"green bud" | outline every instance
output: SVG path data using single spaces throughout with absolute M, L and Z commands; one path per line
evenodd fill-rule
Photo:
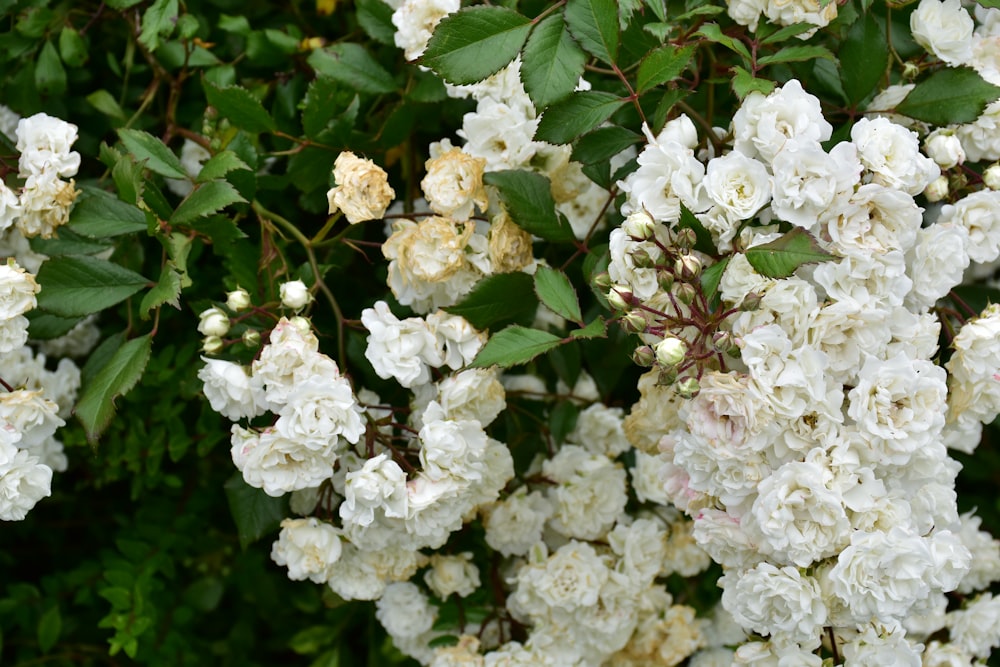
M 629 333 L 640 333 L 644 331 L 648 324 L 646 317 L 640 310 L 633 310 L 625 314 L 621 319 L 621 324 Z
M 655 353 L 652 347 L 645 345 L 635 349 L 632 355 L 632 359 L 635 364 L 641 367 L 651 367 L 655 362 Z
M 688 377 L 679 382 L 676 386 L 677 393 L 684 399 L 690 399 L 695 397 L 700 391 L 700 384 L 696 378 Z
M 247 329 L 242 336 L 242 340 L 245 345 L 250 348 L 255 348 L 259 346 L 261 342 L 261 336 L 259 332 L 252 329 Z
M 675 245 L 685 250 L 689 250 L 694 247 L 697 242 L 697 235 L 693 229 L 685 227 L 679 230 L 676 234 L 674 241 Z
M 687 254 L 679 257 L 675 262 L 674 271 L 677 277 L 681 280 L 687 282 L 697 279 L 700 275 L 702 271 L 702 262 L 694 255 Z
M 675 296 L 682 304 L 689 305 L 693 302 L 697 295 L 697 290 L 691 283 L 681 283 L 676 285 L 674 291 Z
M 687 344 L 681 339 L 675 336 L 668 336 L 655 345 L 656 360 L 662 367 L 674 367 L 681 363 L 685 358 L 688 350 Z
M 224 343 L 221 337 L 217 336 L 208 336 L 203 341 L 202 350 L 207 354 L 213 355 L 218 354 L 224 349 Z

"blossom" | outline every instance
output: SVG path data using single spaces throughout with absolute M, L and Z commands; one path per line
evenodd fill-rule
M 345 498 L 339 509 L 339 513 L 344 522 L 364 526 L 370 525 L 375 518 L 375 511 L 381 511 L 386 517 L 405 518 L 408 512 L 408 498 L 406 488 L 406 476 L 398 464 L 383 453 L 365 461 L 361 469 L 346 473 Z
M 342 550 L 341 539 L 336 529 L 332 525 L 312 517 L 300 519 L 284 519 L 281 523 L 281 529 L 278 540 L 272 546 L 271 558 L 278 565 L 287 566 L 289 579 L 294 580 L 308 579 L 316 583 L 325 583 L 330 569 L 340 557 Z
M 404 387 L 410 387 L 428 382 L 430 378 L 430 367 L 439 365 L 443 362 L 437 350 L 437 339 L 424 321 L 417 318 L 407 318 L 401 321 L 393 315 L 385 302 L 379 301 L 371 308 L 363 309 L 361 319 L 369 333 L 365 355 L 379 376 L 385 379 L 393 378 Z
M 482 179 L 486 160 L 468 155 L 461 148 L 453 147 L 447 140 L 438 145 L 432 145 L 430 158 L 425 164 L 426 174 L 421 182 L 421 187 L 431 209 L 438 214 L 457 220 L 467 220 L 477 206 L 482 212 L 486 209 L 488 202 Z
M 0 441 L 0 521 L 21 521 L 41 498 L 49 496 L 51 492 L 52 469 L 48 466 L 40 463 L 38 458 L 25 450 L 19 449 L 12 443 Z
M 916 9 L 910 16 L 910 26 L 914 40 L 943 61 L 953 66 L 965 65 L 972 57 L 972 38 L 974 27 L 974 22 L 959 0 L 921 0 Z
M 472 552 L 465 552 L 452 556 L 437 554 L 430 557 L 430 569 L 425 573 L 424 580 L 437 597 L 443 600 L 456 593 L 459 597 L 469 597 L 480 585 L 480 577 L 478 569 L 472 562 Z
M 722 601 L 723 605 L 740 624 L 761 634 L 809 643 L 818 635 L 827 621 L 827 612 L 818 582 L 810 576 L 804 576 L 796 568 L 789 566 L 779 568 L 765 561 L 745 572 L 726 574 Z M 729 580 L 735 578 L 735 583 Z
M 387 174 L 370 160 L 357 157 L 348 150 L 339 154 L 334 163 L 333 177 L 337 185 L 327 192 L 330 214 L 339 210 L 343 212 L 349 223 L 354 224 L 368 220 L 381 218 L 396 194 L 388 184 Z
M 202 357 L 205 365 L 198 373 L 198 377 L 203 383 L 203 391 L 213 410 L 233 421 L 257 416 L 263 413 L 266 403 L 260 385 L 252 382 L 247 368 L 233 362 Z
M 78 137 L 78 129 L 76 125 L 43 113 L 39 113 L 30 117 L 19 119 L 16 130 L 16 149 L 20 151 L 19 166 L 19 175 L 25 179 L 48 171 L 54 176 L 69 177 L 76 174 L 80 164 L 80 154 L 69 149 Z

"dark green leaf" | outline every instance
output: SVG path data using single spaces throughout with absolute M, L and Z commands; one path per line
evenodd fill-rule
M 274 130 L 276 126 L 274 121 L 258 99 L 247 90 L 239 86 L 232 86 L 220 87 L 205 79 L 203 84 L 208 104 L 215 108 L 221 115 L 230 119 L 235 126 L 252 133 L 256 133 Z
M 645 4 L 653 13 L 659 21 L 666 21 L 667 15 L 666 4 L 664 0 L 645 0 Z
M 573 430 L 576 425 L 580 411 L 580 407 L 571 400 L 561 400 L 554 406 L 549 415 L 549 425 L 551 434 L 556 443 L 561 444 L 565 441 L 566 436 Z
M 571 337 L 578 339 L 603 338 L 607 333 L 606 323 L 603 318 L 598 317 L 584 327 L 570 332 Z
M 115 98 L 106 89 L 100 89 L 88 95 L 86 99 L 88 103 L 101 113 L 117 120 L 125 120 L 126 116 L 124 111 Z
M 566 23 L 573 36 L 584 50 L 609 64 L 615 64 L 617 59 L 620 39 L 619 33 L 618 8 L 614 0 L 568 0 L 564 11 Z
M 523 50 L 520 74 L 526 91 L 536 109 L 540 110 L 565 97 L 574 91 L 584 70 L 587 57 L 570 35 L 561 14 L 553 14 L 537 25 L 531 33 Z
M 466 8 L 444 18 L 435 29 L 422 58 L 422 64 L 432 69 L 448 82 L 455 84 L 471 84 L 482 80 L 495 73 L 512 61 L 524 44 L 532 25 L 528 18 L 512 10 L 496 6 L 478 6 Z
M 78 31 L 69 26 L 64 26 L 60 32 L 59 41 L 59 51 L 62 61 L 67 65 L 71 67 L 80 67 L 85 64 L 88 58 L 88 51 L 87 46 L 83 38 Z
M 318 73 L 343 84 L 353 90 L 366 93 L 379 94 L 392 93 L 398 88 L 391 74 L 377 62 L 371 54 L 360 44 L 349 42 L 342 42 L 312 52 L 307 61 Z
M 226 150 L 214 156 L 205 162 L 195 181 L 201 183 L 223 177 L 231 171 L 240 170 L 250 170 L 250 167 L 232 151 Z
M 638 69 L 636 84 L 636 92 L 640 94 L 667 81 L 677 78 L 689 64 L 695 48 L 691 46 L 680 48 L 668 44 L 653 50 L 644 57 Z
M 534 278 L 534 286 L 535 292 L 541 302 L 560 317 L 576 323 L 582 323 L 582 315 L 578 298 L 576 292 L 569 279 L 563 272 L 541 264 L 537 269 Z
M 60 229 L 59 235 L 50 238 L 36 237 L 29 240 L 31 249 L 35 252 L 51 257 L 65 255 L 92 255 L 113 249 L 112 244 L 95 240 L 79 234 L 67 227 Z
M 537 307 L 537 300 L 533 291 L 533 282 L 531 276 L 520 272 L 497 274 L 481 279 L 469 294 L 463 298 L 460 303 L 444 309 L 449 313 L 463 317 L 478 330 L 490 329 L 499 323 L 518 321 L 532 317 Z
M 66 73 L 55 46 L 50 41 L 46 41 L 40 51 L 35 66 L 34 77 L 36 89 L 42 94 L 55 96 L 62 95 L 66 90 Z
M 151 52 L 156 50 L 160 44 L 160 39 L 169 36 L 175 27 L 178 15 L 178 0 L 155 0 L 142 16 L 141 31 L 137 40 Z
M 140 290 L 149 283 L 148 279 L 115 263 L 87 256 L 64 256 L 50 259 L 42 264 L 36 279 L 42 288 L 38 296 L 38 307 L 54 314 L 65 317 L 82 316 L 97 312 L 120 302 Z
M 72 210 L 68 225 L 69 229 L 79 234 L 93 238 L 101 238 L 145 231 L 147 227 L 145 214 L 137 207 L 119 200 L 109 192 L 86 186 L 81 189 L 83 193 Z
M 37 630 L 37 635 L 39 647 L 43 653 L 48 653 L 58 640 L 62 629 L 62 624 L 60 612 L 58 605 L 54 605 L 41 615 Z
M 129 392 L 142 376 L 149 359 L 151 351 L 151 337 L 147 335 L 127 341 L 117 349 L 106 365 L 100 368 L 84 387 L 74 412 L 83 425 L 90 443 L 94 444 L 109 422 L 115 411 L 114 399 Z
M 362 29 L 374 40 L 384 44 L 390 45 L 394 44 L 395 27 L 391 20 L 393 10 L 391 6 L 381 0 L 356 0 L 355 4 L 357 8 L 357 20 Z
M 706 254 L 713 255 L 717 253 L 711 234 L 694 214 L 682 204 L 681 207 L 681 215 L 678 223 L 678 227 L 692 229 L 696 235 L 696 242 L 694 248 L 699 251 Z
M 549 332 L 512 325 L 494 334 L 472 362 L 471 366 L 482 368 L 498 365 L 505 368 L 526 363 L 537 356 L 562 344 L 563 339 Z
M 225 483 L 224 487 L 231 514 L 236 525 L 241 546 L 244 549 L 252 543 L 277 529 L 281 521 L 288 515 L 286 499 L 268 496 L 263 490 L 246 485 L 240 473 L 236 473 Z
M 652 130 L 654 134 L 658 134 L 663 128 L 666 123 L 670 110 L 680 101 L 689 95 L 689 91 L 679 88 L 666 90 L 658 103 L 653 115 L 652 122 Z
M 719 26 L 713 23 L 709 23 L 702 26 L 695 34 L 703 36 L 712 42 L 717 43 L 738 54 L 748 63 L 752 60 L 751 55 L 747 48 L 742 42 L 724 34 Z
M 711 304 L 715 299 L 718 294 L 718 287 L 725 270 L 730 260 L 730 255 L 726 257 L 705 269 L 703 271 L 700 277 L 701 287 L 706 300 Z
M 512 220 L 525 231 L 545 239 L 555 241 L 569 241 L 575 238 L 571 228 L 565 220 L 557 216 L 549 179 L 540 174 L 523 170 L 506 170 L 484 174 L 484 183 L 494 186 L 498 189 L 500 198 Z
M 775 31 L 761 40 L 761 44 L 769 44 L 779 42 L 801 34 L 810 30 L 814 30 L 816 26 L 809 23 L 798 23 L 786 26 Z M 758 36 L 762 32 L 759 29 Z
M 888 44 L 882 28 L 871 13 L 865 13 L 852 26 L 838 53 L 841 62 L 840 75 L 844 90 L 850 102 L 855 105 L 872 92 L 884 74 L 888 65 L 889 53 Z
M 188 175 L 181 164 L 179 158 L 159 139 L 144 131 L 131 129 L 119 129 L 118 133 L 126 149 L 139 161 L 144 161 L 147 168 L 166 177 L 180 179 L 187 179 Z
M 821 248 L 815 239 L 804 228 L 796 227 L 774 241 L 747 249 L 745 253 L 747 260 L 755 270 L 763 276 L 771 278 L 785 278 L 791 276 L 797 268 L 806 264 L 833 260 L 837 258 Z
M 759 67 L 780 63 L 809 61 L 819 59 L 824 59 L 835 60 L 835 56 L 827 48 L 820 46 L 788 46 L 771 55 L 769 55 L 758 58 L 757 63 Z
M 25 316 L 29 321 L 29 335 L 32 340 L 48 340 L 59 337 L 67 333 L 79 322 L 81 318 L 64 318 L 35 309 L 27 312 Z
M 213 214 L 234 203 L 247 202 L 231 184 L 222 180 L 216 180 L 201 184 L 194 189 L 179 205 L 170 219 L 171 224 L 185 224 L 199 218 Z
M 143 319 L 148 319 L 152 310 L 166 303 L 180 309 L 179 297 L 182 289 L 182 275 L 174 268 L 168 264 L 161 272 L 158 282 L 146 293 L 140 305 L 140 313 Z
M 574 146 L 571 158 L 583 164 L 591 164 L 609 159 L 642 140 L 642 136 L 628 129 L 618 126 L 609 126 L 596 129 L 580 138 Z
M 759 92 L 766 95 L 773 91 L 776 83 L 768 79 L 755 78 L 752 74 L 743 68 L 738 66 L 733 68 L 735 75 L 732 81 L 733 90 L 741 100 L 752 92 Z
M 557 144 L 567 144 L 583 134 L 595 128 L 609 118 L 626 101 L 611 93 L 598 91 L 583 91 L 575 93 L 546 109 L 536 131 L 535 139 Z
M 966 67 L 953 68 L 949 67 L 937 71 L 916 86 L 896 108 L 897 113 L 938 126 L 972 122 L 980 116 L 986 105 L 1000 97 L 1000 88 L 984 81 L 974 70 Z

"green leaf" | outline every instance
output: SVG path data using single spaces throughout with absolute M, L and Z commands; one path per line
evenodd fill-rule
M 48 340 L 59 337 L 69 332 L 80 320 L 79 318 L 64 318 L 36 309 L 27 312 L 25 316 L 29 321 L 29 335 L 32 340 Z
M 835 60 L 835 56 L 827 48 L 820 46 L 790 46 L 784 48 L 773 54 L 758 58 L 757 63 L 759 67 L 780 63 L 809 61 L 819 59 L 824 59 Z
M 179 298 L 182 288 L 182 274 L 168 264 L 163 269 L 156 285 L 147 292 L 140 305 L 140 314 L 143 319 L 148 319 L 152 310 L 166 303 L 180 310 Z
M 844 90 L 851 104 L 857 104 L 873 91 L 886 71 L 889 59 L 889 50 L 887 40 L 882 28 L 871 13 L 865 13 L 854 23 L 838 51 L 841 63 L 840 76 Z
M 160 39 L 169 36 L 175 27 L 178 15 L 178 0 L 157 0 L 146 10 L 142 17 L 140 34 L 137 41 L 144 46 L 151 52 L 155 51 L 160 44 Z
M 87 46 L 81 34 L 70 26 L 64 26 L 60 32 L 59 41 L 59 51 L 61 59 L 67 65 L 71 67 L 80 67 L 84 65 L 89 57 Z
M 393 8 L 381 0 L 356 0 L 357 14 L 358 23 L 362 28 L 373 40 L 390 46 L 394 44 L 395 27 L 391 20 Z
M 660 22 L 667 21 L 667 13 L 665 0 L 645 0 L 645 4 L 653 13 Z
M 761 40 L 761 44 L 769 44 L 779 42 L 801 34 L 810 30 L 814 30 L 816 26 L 809 23 L 797 23 L 792 25 L 784 26 Z M 758 35 L 762 32 L 759 29 Z
M 897 113 L 938 126 L 971 122 L 977 119 L 988 104 L 1000 97 L 1000 88 L 985 81 L 972 69 L 965 67 L 954 68 L 948 67 L 933 73 L 925 80 L 917 85 L 895 109 Z
M 607 328 L 606 323 L 603 318 L 598 317 L 584 327 L 570 332 L 570 336 L 576 339 L 581 339 L 602 338 L 607 336 Z
M 565 97 L 574 91 L 584 70 L 587 57 L 570 35 L 561 14 L 553 14 L 537 25 L 528 38 L 522 54 L 522 63 L 520 73 L 525 89 L 536 109 L 540 110 Z
M 249 166 L 232 151 L 226 150 L 214 156 L 205 162 L 201 170 L 195 180 L 198 183 L 202 183 L 223 177 L 231 171 L 240 170 L 252 170 Z
M 496 6 L 477 6 L 466 8 L 444 18 L 435 29 L 422 58 L 422 64 L 432 69 L 448 82 L 454 84 L 469 84 L 478 82 L 493 74 L 511 62 L 521 49 L 532 26 L 528 18 L 512 10 Z
M 653 115 L 652 122 L 652 130 L 654 135 L 659 133 L 665 125 L 669 113 L 673 106 L 690 94 L 690 92 L 680 88 L 675 89 L 667 89 L 658 103 Z
M 718 294 L 718 289 L 721 279 L 730 260 L 731 256 L 726 257 L 705 269 L 701 272 L 700 280 L 703 293 L 706 299 L 710 304 L 714 301 Z
M 225 483 L 224 488 L 230 511 L 236 525 L 241 546 L 244 550 L 251 544 L 265 535 L 276 530 L 281 522 L 288 514 L 287 501 L 281 497 L 276 498 L 267 495 L 263 490 L 246 485 L 241 474 L 237 472 Z
M 117 120 L 125 120 L 126 116 L 124 111 L 115 98 L 106 89 L 101 89 L 89 94 L 86 98 L 87 102 L 98 111 L 103 114 Z
M 391 74 L 360 44 L 352 42 L 343 42 L 312 51 L 307 61 L 318 73 L 345 85 L 352 90 L 375 94 L 385 94 L 395 92 L 398 86 Z
M 108 362 L 100 368 L 84 387 L 74 412 L 84 427 L 89 442 L 93 445 L 108 424 L 115 411 L 114 399 L 129 392 L 141 377 L 150 358 L 152 338 L 147 335 L 128 341 L 118 348 Z
M 833 260 L 837 258 L 821 248 L 815 239 L 804 228 L 796 227 L 774 241 L 747 249 L 745 253 L 747 260 L 755 270 L 763 276 L 771 278 L 785 278 L 791 276 L 797 268 L 806 264 Z
M 276 126 L 274 120 L 264 108 L 260 101 L 244 88 L 235 85 L 231 86 L 220 87 L 205 79 L 203 85 L 208 104 L 215 108 L 221 115 L 229 118 L 235 126 L 252 133 L 256 133 L 275 130 Z
M 618 126 L 609 126 L 596 129 L 582 137 L 576 143 L 570 158 L 583 164 L 593 164 L 610 158 L 642 140 L 642 136 L 628 129 Z
M 613 0 L 568 0 L 564 9 L 565 19 L 570 32 L 580 45 L 589 53 L 609 64 L 616 64 L 620 40 L 617 3 Z
M 200 184 L 179 204 L 170 219 L 171 224 L 184 224 L 215 213 L 233 203 L 245 203 L 246 201 L 229 182 L 221 180 L 216 180 Z
M 139 208 L 118 199 L 113 194 L 87 186 L 81 188 L 82 194 L 71 212 L 67 228 L 81 235 L 93 238 L 102 238 L 137 232 L 143 232 L 147 230 L 146 216 Z
M 724 34 L 719 26 L 713 23 L 709 23 L 702 26 L 695 34 L 703 36 L 710 41 L 717 43 L 738 54 L 748 63 L 752 60 L 751 55 L 746 46 L 741 42 Z
M 520 272 L 491 275 L 479 281 L 468 295 L 463 298 L 459 303 L 444 309 L 448 313 L 464 317 L 472 326 L 479 330 L 489 329 L 500 323 L 523 320 L 533 317 L 537 307 L 537 299 L 532 289 L 533 283 L 531 276 Z
M 548 178 L 540 174 L 523 170 L 506 170 L 486 173 L 483 179 L 486 184 L 494 186 L 498 189 L 500 198 L 512 220 L 525 231 L 550 241 L 570 241 L 575 238 L 571 228 L 567 222 L 556 214 L 554 200 L 551 193 L 551 186 Z
M 678 223 L 678 227 L 683 228 L 689 228 L 693 230 L 696 236 L 695 249 L 705 254 L 714 255 L 718 252 L 714 244 L 711 233 L 706 229 L 698 218 L 685 206 L 681 203 L 681 214 Z
M 733 68 L 735 75 L 732 80 L 733 89 L 737 96 L 742 100 L 752 92 L 759 92 L 766 95 L 773 91 L 776 83 L 768 79 L 755 78 L 753 75 L 742 67 L 737 66 Z
M 611 93 L 599 91 L 582 91 L 575 93 L 546 109 L 536 130 L 535 139 L 556 144 L 566 144 L 595 128 L 609 118 L 626 101 Z
M 541 354 L 553 349 L 563 343 L 563 339 L 549 332 L 512 325 L 493 335 L 472 362 L 471 367 L 485 368 L 496 365 L 506 368 L 526 363 Z
M 579 324 L 583 321 L 577 294 L 569 279 L 563 272 L 541 264 L 537 269 L 534 278 L 534 289 L 540 301 L 552 311 L 563 318 Z
M 56 257 L 43 263 L 37 275 L 37 280 L 41 288 L 38 298 L 38 308 L 63 317 L 82 316 L 97 312 L 121 302 L 147 285 L 150 281 L 139 274 L 106 260 L 81 255 Z
M 66 73 L 55 46 L 51 41 L 46 41 L 40 51 L 35 65 L 34 80 L 37 91 L 42 94 L 55 96 L 62 95 L 66 90 Z
M 35 252 L 51 257 L 65 255 L 93 255 L 113 249 L 113 245 L 109 243 L 95 240 L 81 235 L 64 226 L 58 235 L 54 235 L 50 238 L 34 237 L 29 240 L 30 248 Z
M 39 647 L 43 653 L 48 653 L 58 640 L 62 629 L 62 624 L 60 612 L 58 605 L 50 607 L 41 617 L 37 629 L 37 635 Z
M 170 178 L 187 179 L 188 175 L 181 164 L 179 158 L 159 139 L 144 131 L 131 129 L 119 129 L 118 134 L 126 149 L 139 161 L 145 160 L 145 166 L 154 172 Z
M 639 66 L 636 83 L 636 92 L 640 94 L 665 82 L 677 78 L 688 65 L 694 52 L 694 46 L 688 46 L 681 48 L 668 44 L 653 50 L 644 57 Z

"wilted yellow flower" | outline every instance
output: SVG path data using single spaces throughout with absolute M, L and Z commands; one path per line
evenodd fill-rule
M 488 204 L 488 199 L 483 183 L 483 176 L 486 160 L 466 154 L 459 148 L 450 146 L 450 142 L 444 141 L 435 155 L 425 163 L 426 174 L 421 183 L 421 187 L 430 207 L 434 212 L 458 220 L 467 220 L 473 213 L 475 205 L 481 210 L 485 210 Z
M 497 273 L 508 273 L 518 271 L 530 265 L 534 259 L 531 235 L 515 224 L 504 210 L 493 218 L 489 234 L 488 252 L 493 271 Z
M 335 161 L 333 174 L 337 185 L 328 191 L 329 213 L 334 213 L 340 209 L 351 224 L 383 217 L 386 210 L 395 196 L 394 190 L 388 185 L 387 173 L 370 160 L 356 157 L 353 153 L 345 151 L 340 154 Z

